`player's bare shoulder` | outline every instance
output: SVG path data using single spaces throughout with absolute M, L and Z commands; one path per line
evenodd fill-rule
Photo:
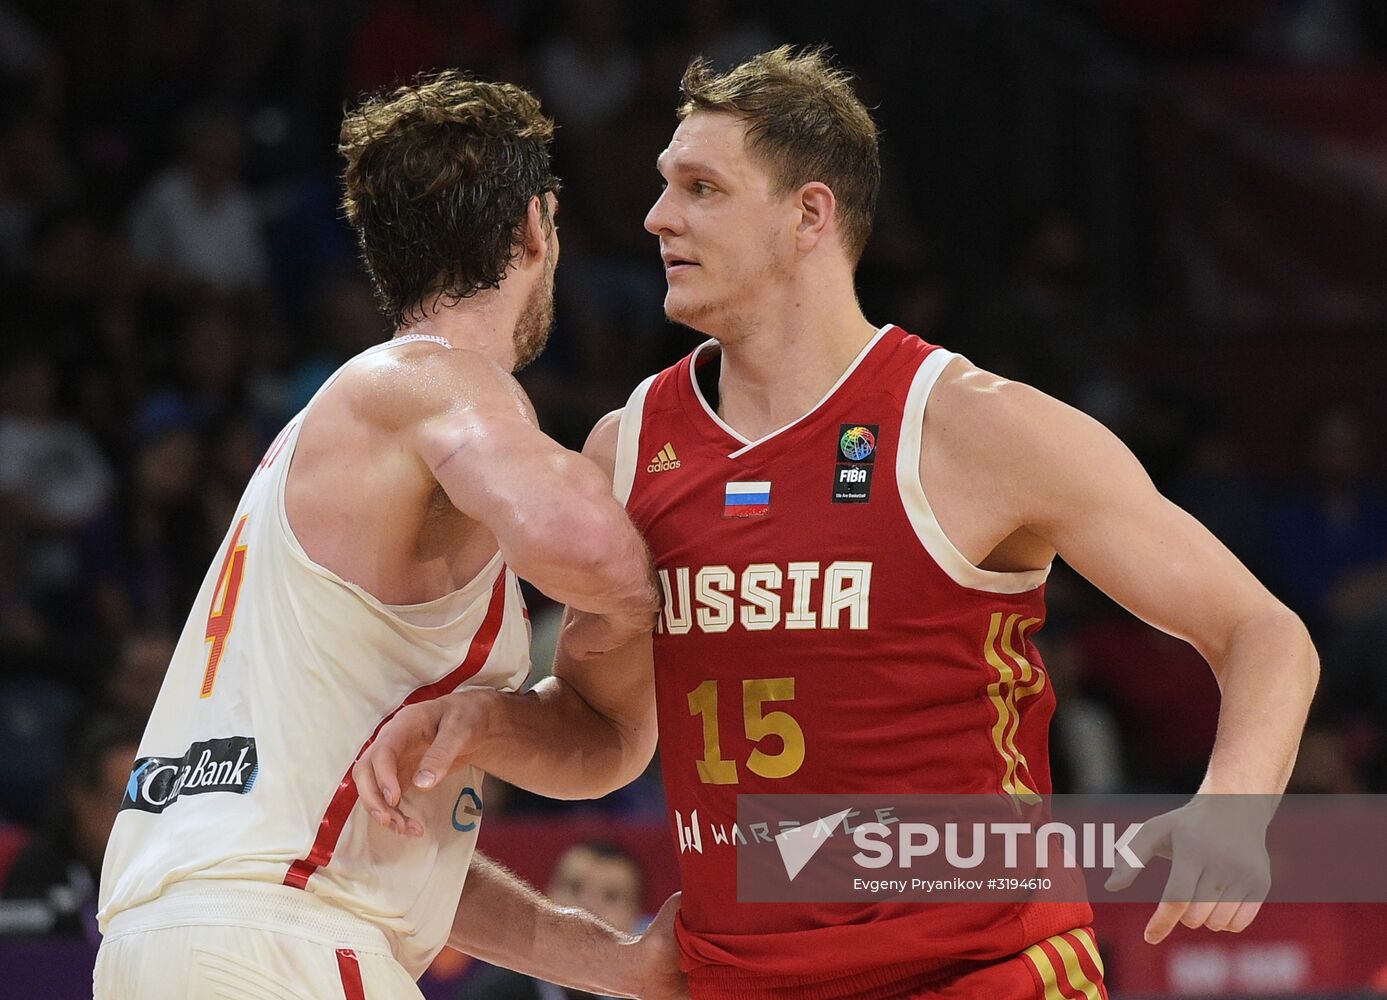
M 589 434 L 582 453 L 600 467 L 610 478 L 614 477 L 617 451 L 621 420 L 625 411 L 621 408 L 608 413 L 598 420 Z
M 1026 384 L 1008 379 L 973 364 L 964 357 L 956 357 L 945 367 L 931 393 L 926 411 L 925 428 L 932 438 L 943 438 L 942 444 L 963 440 L 978 441 L 980 435 L 987 438 L 999 433 L 1004 435 L 1016 429 L 1017 422 L 1024 422 L 1028 412 L 1043 406 L 1044 394 Z
M 927 462 L 943 460 L 971 470 L 969 477 L 975 488 L 992 497 L 996 506 L 1013 511 L 1026 523 L 1049 520 L 1053 512 L 1122 479 L 1146 477 L 1122 442 L 1097 420 L 1038 389 L 982 369 L 960 358 L 949 363 L 933 390 L 924 419 L 921 476 L 925 477 Z
M 534 411 L 526 395 L 511 374 L 479 352 L 420 342 L 362 359 L 343 388 L 354 416 L 386 432 L 410 434 L 429 422 L 453 415 L 470 414 L 473 419 L 485 420 L 488 416 L 534 421 Z

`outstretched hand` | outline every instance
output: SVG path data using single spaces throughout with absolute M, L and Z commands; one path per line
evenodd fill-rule
M 1129 850 L 1145 865 L 1153 856 L 1171 859 L 1171 869 L 1161 900 L 1143 933 L 1146 941 L 1154 945 L 1165 939 L 1178 923 L 1190 928 L 1204 927 L 1214 931 L 1241 932 L 1254 920 L 1270 888 L 1270 861 L 1265 845 L 1266 827 L 1270 820 L 1269 796 L 1202 796 L 1185 806 L 1149 819 L 1132 839 Z M 1123 890 L 1135 880 L 1140 870 L 1120 858 L 1104 887 L 1110 891 Z
M 486 734 L 488 697 L 495 692 L 479 690 L 463 690 L 426 702 L 404 707 L 387 723 L 355 763 L 352 774 L 362 804 L 376 823 L 397 833 L 416 837 L 423 836 L 423 825 L 400 808 L 405 781 L 420 789 L 432 788 L 447 775 L 466 765 Z

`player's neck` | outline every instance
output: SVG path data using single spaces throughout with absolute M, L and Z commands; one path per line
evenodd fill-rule
M 854 362 L 877 332 L 851 295 L 815 309 L 805 306 L 782 308 L 772 315 L 761 316 L 739 336 L 730 336 L 722 346 L 718 412 L 736 431 L 753 440 L 799 419 L 815 407 Z
M 485 291 L 455 304 L 440 303 L 430 309 L 424 317 L 396 330 L 395 338 L 416 335 L 437 337 L 446 340 L 454 348 L 472 350 L 490 359 L 508 371 L 514 369 L 515 359 L 514 337 L 520 309 L 509 301 L 510 296 Z

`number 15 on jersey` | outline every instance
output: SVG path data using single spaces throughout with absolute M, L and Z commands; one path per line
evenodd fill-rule
M 763 712 L 764 703 L 791 701 L 795 699 L 795 679 L 790 677 L 763 679 L 746 679 L 742 681 L 742 698 L 744 733 L 748 740 L 757 744 L 769 736 L 778 736 L 783 744 L 779 753 L 769 754 L 758 748 L 752 750 L 745 765 L 755 774 L 764 778 L 784 778 L 793 775 L 802 766 L 805 755 L 805 737 L 798 721 L 787 712 L 779 710 Z M 718 680 L 707 680 L 688 694 L 690 715 L 702 718 L 704 757 L 695 762 L 700 779 L 705 784 L 736 784 L 740 781 L 736 761 L 724 759 L 721 754 L 718 714 Z

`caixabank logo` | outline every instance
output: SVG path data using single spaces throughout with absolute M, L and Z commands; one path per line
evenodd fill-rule
M 160 814 L 182 796 L 215 792 L 246 794 L 251 790 L 258 774 L 258 760 L 254 738 L 237 736 L 193 743 L 181 757 L 142 757 L 136 759 L 120 808 Z

